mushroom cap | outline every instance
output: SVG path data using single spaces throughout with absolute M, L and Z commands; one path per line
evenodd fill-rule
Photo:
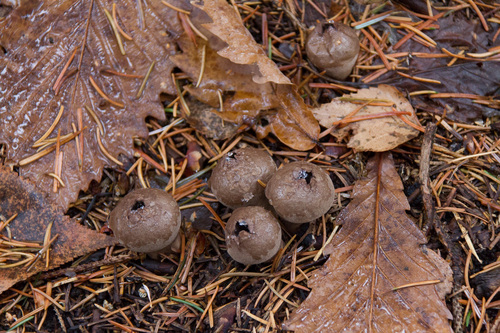
M 260 180 L 266 183 L 272 176 L 276 170 L 276 165 L 271 156 L 265 151 L 250 147 L 247 147 L 230 152 L 220 159 L 213 171 L 209 183 L 212 192 L 223 205 L 232 208 L 236 208 L 244 206 L 265 205 L 266 201 L 263 187 L 257 182 Z
M 237 262 L 247 265 L 262 263 L 272 258 L 278 251 L 281 246 L 281 228 L 278 221 L 271 212 L 259 206 L 249 206 L 235 209 L 226 225 L 225 232 L 225 237 L 228 253 Z
M 327 25 L 323 30 L 319 25 L 312 31 L 308 37 L 306 44 L 306 52 L 310 61 L 317 67 L 326 71 L 329 76 L 339 80 L 343 80 L 347 78 L 351 72 L 354 65 L 357 59 L 360 48 L 359 41 L 354 29 L 337 21 L 336 23 Z
M 285 165 L 279 169 L 267 184 L 265 192 L 267 198 L 278 214 L 289 222 L 298 223 L 304 223 L 309 222 L 318 218 L 328 211 L 333 204 L 334 200 L 334 186 L 327 172 L 316 165 L 311 163 L 302 162 L 293 162 Z
M 109 219 L 109 225 L 115 235 L 121 244 L 133 251 L 147 253 L 162 250 L 174 241 L 179 231 L 181 224 L 181 215 L 179 207 L 171 195 L 163 190 L 147 188 L 134 190 L 121 199 L 111 213 Z

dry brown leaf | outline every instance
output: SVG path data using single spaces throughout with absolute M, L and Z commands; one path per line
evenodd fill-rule
M 181 40 L 179 44 L 183 52 L 170 58 L 182 71 L 190 76 L 194 82 L 198 81 L 201 73 L 202 63 L 204 68 L 202 79 L 198 87 L 192 86 L 186 86 L 186 89 L 199 100 L 214 107 L 220 108 L 219 97 L 217 93 L 218 90 L 225 92 L 235 92 L 263 96 L 255 106 L 257 110 L 271 108 L 278 105 L 277 100 L 273 97 L 271 83 L 261 84 L 256 83 L 251 80 L 252 70 L 251 66 L 238 64 L 220 56 L 213 49 L 210 43 L 206 44 L 202 41 L 198 39 L 198 46 L 187 40 Z M 205 56 L 203 56 L 203 50 L 205 47 Z
M 187 98 L 185 102 L 189 105 L 190 115 L 186 117 L 189 124 L 197 130 L 205 135 L 205 136 L 219 140 L 223 139 L 227 139 L 235 135 L 238 129 L 238 125 L 224 120 L 214 108 L 193 98 Z
M 271 83 L 258 84 L 251 80 L 251 68 L 247 65 L 240 65 L 220 56 L 207 44 L 204 52 L 202 47 L 197 48 L 190 42 L 180 42 L 183 53 L 172 57 L 172 61 L 195 82 L 199 80 L 203 61 L 204 63 L 204 70 L 199 86 L 186 86 L 185 88 L 192 96 L 216 109 L 216 116 L 238 125 L 246 124 L 252 127 L 262 115 L 263 111 L 270 114 L 269 119 L 274 133 L 281 141 L 294 149 L 301 150 L 311 149 L 315 145 L 320 131 L 319 126 L 311 111 L 291 85 L 277 85 L 273 88 Z M 205 134 L 211 136 L 213 132 L 199 127 L 204 120 L 195 115 L 187 118 L 191 125 L 199 129 Z M 220 103 L 220 97 L 223 101 L 222 109 Z
M 45 267 L 46 259 L 39 259 L 28 272 L 26 265 L 11 268 L 3 268 L 0 264 L 0 294 L 18 282 L 22 281 L 35 274 L 58 267 L 76 257 L 81 256 L 101 248 L 112 245 L 117 243 L 116 239 L 93 231 L 66 217 L 61 210 L 50 204 L 44 194 L 40 191 L 30 182 L 0 166 L 0 214 L 3 219 L 8 219 L 18 213 L 15 219 L 7 225 L 12 237 L 17 241 L 29 241 L 42 243 L 48 226 L 52 221 L 51 237 L 59 235 L 50 248 L 49 263 L 48 269 Z M 7 236 L 7 228 L 1 233 Z
M 356 182 L 352 195 L 352 201 L 340 214 L 337 219 L 342 228 L 329 247 L 327 252 L 331 254 L 326 264 L 313 275 L 309 281 L 309 285 L 312 289 L 311 294 L 291 316 L 285 327 L 300 333 L 317 332 L 430 332 L 452 332 L 448 321 L 452 316 L 440 296 L 435 285 L 415 286 L 392 290 L 408 284 L 435 280 L 446 281 L 448 272 L 440 270 L 441 265 L 435 265 L 436 256 L 430 256 L 422 245 L 426 243 L 426 238 L 404 211 L 410 208 L 403 191 L 403 186 L 395 168 L 391 155 L 387 153 L 379 153 L 367 164 L 368 178 Z
M 209 1 L 203 1 L 203 4 L 193 4 L 198 8 L 208 15 L 213 22 L 207 23 L 203 23 L 202 26 L 227 44 L 222 49 L 218 50 L 218 54 L 236 64 L 253 65 L 257 67 L 254 71 L 253 81 L 260 84 L 268 82 L 273 82 L 279 84 L 292 84 L 286 76 L 282 74 L 273 61 L 268 58 L 260 45 L 256 43 L 248 30 L 244 27 L 243 23 L 236 10 L 224 0 L 211 0 Z
M 274 133 L 282 142 L 295 149 L 300 150 L 307 150 L 311 149 L 315 146 L 319 136 L 320 128 L 310 109 L 304 102 L 294 87 L 290 86 L 281 85 L 276 87 L 276 96 L 280 102 L 280 106 L 276 115 L 272 117 L 270 123 Z
M 147 129 L 143 120 L 148 115 L 164 120 L 164 113 L 159 100 L 159 92 L 176 93 L 170 74 L 174 66 L 168 58 L 177 51 L 172 39 L 180 34 L 176 12 L 157 1 L 141 4 L 132 0 L 117 2 L 116 13 L 118 25 L 132 37 L 131 41 L 121 36 L 125 56 L 121 52 L 117 40 L 106 14 L 106 9 L 112 16 L 113 0 L 57 1 L 25 1 L 0 22 L 0 44 L 7 52 L 0 54 L 0 118 L 2 122 L 0 129 L 0 143 L 7 144 L 8 163 L 15 164 L 37 153 L 37 149 L 32 146 L 53 124 L 60 107 L 64 106 L 62 117 L 48 138 L 56 138 L 60 129 L 61 136 L 73 133 L 73 125 L 79 129 L 79 120 L 78 108 L 82 109 L 83 160 L 81 160 L 74 139 L 61 146 L 63 157 L 61 178 L 65 185 L 54 194 L 52 187 L 55 180 L 46 174 L 55 171 L 55 155 L 54 151 L 32 163 L 20 167 L 20 174 L 35 182 L 39 190 L 49 193 L 52 202 L 65 209 L 70 202 L 75 200 L 79 191 L 86 189 L 91 180 L 99 180 L 105 165 L 117 165 L 108 157 L 118 158 L 120 154 L 132 155 L 133 136 L 147 136 Z M 98 124 L 84 106 L 90 107 L 98 117 L 104 131 L 101 135 L 104 149 L 110 153 L 107 157 L 97 142 Z M 143 91 L 139 93 L 143 78 L 154 61 L 154 66 Z M 92 79 L 112 102 L 106 101 L 91 84 Z M 106 68 L 136 77 L 125 77 L 105 72 Z M 63 71 L 62 81 L 58 95 L 56 82 Z M 63 70 L 74 52 L 74 58 L 65 72 Z
M 370 102 L 383 101 L 393 103 L 396 110 L 402 112 L 410 112 L 412 115 L 401 115 L 411 122 L 417 127 L 419 123 L 414 110 L 409 102 L 396 88 L 386 85 L 379 85 L 377 88 L 373 87 L 366 89 L 360 89 L 358 92 L 336 99 L 313 110 L 313 114 L 322 126 L 330 128 L 343 119 L 350 114 L 356 112 L 353 117 L 368 116 L 374 116 L 378 114 L 390 113 L 394 109 L 390 106 L 371 106 L 366 104 Z M 343 127 L 339 126 L 333 129 L 332 134 L 340 139 L 350 135 L 348 146 L 358 151 L 373 151 L 377 152 L 388 151 L 413 138 L 418 135 L 418 130 L 409 125 L 396 116 L 386 116 L 382 118 L 362 120 L 349 123 Z

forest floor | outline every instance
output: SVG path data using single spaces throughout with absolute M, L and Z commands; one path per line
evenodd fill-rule
M 309 295 L 308 280 L 328 259 L 322 252 L 334 229 L 337 214 L 350 203 L 354 183 L 366 175 L 366 163 L 373 153 L 356 151 L 348 147 L 346 139 L 338 139 L 326 133 L 310 151 L 293 150 L 270 134 L 262 138 L 249 126 L 243 126 L 236 135 L 224 140 L 215 140 L 197 131 L 186 122 L 177 121 L 181 116 L 165 101 L 166 121 L 148 118 L 148 129 L 157 133 L 145 139 L 136 139 L 136 155 L 127 169 L 106 169 L 101 182 L 94 182 L 69 208 L 67 215 L 100 230 L 106 225 L 107 216 L 121 196 L 136 188 L 146 187 L 169 188 L 180 205 L 184 223 L 181 252 L 155 260 L 118 246 L 91 253 L 59 269 L 37 275 L 31 282 L 42 289 L 53 288 L 51 292 L 65 302 L 65 312 L 54 306 L 49 307 L 46 315 L 24 316 L 34 307 L 35 297 L 26 297 L 29 284 L 23 281 L 0 296 L 0 328 L 9 329 L 13 323 L 22 324 L 26 331 L 57 332 L 100 332 L 109 331 L 142 332 L 277 332 L 290 315 Z M 307 105 L 316 106 L 359 89 L 385 84 L 397 87 L 415 108 L 421 134 L 391 151 L 411 208 L 407 213 L 424 232 L 428 240 L 427 247 L 435 251 L 450 264 L 453 272 L 453 292 L 446 297 L 446 304 L 454 317 L 451 325 L 456 332 L 500 332 L 500 176 L 499 61 L 500 4 L 487 1 L 429 1 L 434 9 L 429 9 L 425 1 L 406 1 L 378 2 L 367 5 L 344 1 L 309 0 L 305 1 L 231 1 L 254 38 L 298 89 Z M 283 235 L 285 246 L 271 262 L 246 267 L 233 261 L 227 254 L 222 226 L 217 220 L 227 221 L 232 211 L 219 203 L 207 186 L 214 163 L 230 150 L 246 146 L 266 148 L 278 165 L 294 161 L 309 160 L 328 169 L 334 183 L 336 196 L 333 208 L 321 218 Z M 351 75 L 344 81 L 333 80 L 309 61 L 304 47 L 309 29 L 327 19 L 356 27 L 362 48 Z M 157 130 L 174 123 L 162 139 L 170 157 L 163 172 L 162 153 L 153 144 L 163 134 Z M 196 158 L 186 167 L 183 161 L 192 153 Z M 182 73 L 176 73 L 179 80 L 189 82 Z M 173 189 L 171 178 L 179 177 Z

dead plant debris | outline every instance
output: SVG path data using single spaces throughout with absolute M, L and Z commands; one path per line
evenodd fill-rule
M 490 1 L 426 1 L 415 7 L 415 1 L 372 2 L 331 0 L 196 2 L 196 6 L 185 0 L 111 2 L 107 0 L 82 0 L 74 2 L 60 1 L 50 4 L 34 1 L 0 4 L 0 161 L 14 171 L 1 172 L 5 206 L 0 207 L 0 274 L 16 271 L 0 298 L 0 330 L 168 332 L 278 332 L 284 323 L 293 323 L 299 308 L 316 304 L 313 314 L 333 305 L 318 297 L 318 277 L 336 258 L 329 254 L 348 230 L 336 222 L 341 210 L 360 199 L 354 183 L 366 176 L 371 153 L 357 153 L 329 127 L 320 129 L 310 110 L 339 98 L 383 83 L 399 89 L 415 112 L 415 130 L 427 132 L 392 149 L 395 169 L 391 172 L 401 203 L 408 199 L 407 221 L 421 243 L 427 242 L 427 255 L 415 246 L 408 251 L 439 269 L 423 278 L 394 282 L 383 295 L 407 295 L 403 302 L 411 302 L 413 294 L 426 289 L 434 302 L 418 301 L 420 314 L 432 314 L 418 325 L 438 324 L 456 332 L 497 332 L 500 328 L 500 227 L 499 216 L 500 156 L 498 80 L 500 25 L 500 4 Z M 335 185 L 335 201 L 328 213 L 313 222 L 294 229 L 283 228 L 283 245 L 271 262 L 250 266 L 239 265 L 228 256 L 223 229 L 232 212 L 220 204 L 205 185 L 217 161 L 229 151 L 248 146 L 267 150 L 278 165 L 296 161 L 310 161 L 327 170 Z M 180 252 L 153 260 L 109 243 L 110 238 L 94 231 L 107 232 L 107 217 L 118 201 L 132 189 L 147 187 L 165 189 L 178 201 L 183 217 Z M 327 21 L 344 23 L 356 29 L 361 48 L 352 74 L 344 81 L 335 80 L 309 62 L 304 48 L 310 27 Z M 442 304 L 443 290 L 434 290 L 449 265 L 453 272 L 452 291 Z M 25 234 L 17 225 L 30 226 L 22 217 L 29 215 L 37 234 Z M 237 60 L 240 45 L 252 50 L 252 59 Z M 229 16 L 235 26 L 225 26 L 216 9 Z M 67 216 L 49 204 L 56 198 L 58 207 L 68 208 Z M 392 109 L 380 120 L 398 120 Z M 232 39 L 215 31 L 234 32 L 238 38 Z M 325 286 L 343 277 L 335 275 Z M 31 178 L 35 185 L 15 173 Z M 56 270 L 44 271 L 67 262 Z

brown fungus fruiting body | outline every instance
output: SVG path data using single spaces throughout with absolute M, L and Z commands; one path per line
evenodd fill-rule
M 148 189 L 142 189 L 134 190 L 121 199 L 110 215 L 109 220 L 109 226 L 121 244 L 133 251 L 149 253 L 162 250 L 170 245 L 177 238 L 181 224 L 181 215 L 179 207 L 171 195 L 164 191 L 159 189 Z
M 247 147 L 230 152 L 221 158 L 212 173 L 209 183 L 212 192 L 221 203 L 230 208 L 236 208 L 244 206 L 265 205 L 266 201 L 264 192 L 264 188 L 258 181 L 265 183 L 270 179 L 276 170 L 276 165 L 270 155 L 265 151 Z
M 309 34 L 306 44 L 306 52 L 310 61 L 321 70 L 326 70 L 326 74 L 333 78 L 340 80 L 346 79 L 351 72 L 353 67 L 356 62 L 360 48 L 359 44 L 359 40 L 354 30 L 348 26 L 338 22 L 333 24 L 319 25 Z
M 278 214 L 286 220 L 293 223 L 305 223 L 317 219 L 327 212 L 333 204 L 334 200 L 334 186 L 327 172 L 316 165 L 306 162 L 294 162 L 285 165 L 276 172 L 267 185 L 265 192 L 267 198 Z
M 262 263 L 272 258 L 278 251 L 281 246 L 281 228 L 278 221 L 271 212 L 259 206 L 249 206 L 236 209 L 232 214 L 226 225 L 225 232 L 225 237 L 228 253 L 237 262 L 247 265 L 257 264 Z

